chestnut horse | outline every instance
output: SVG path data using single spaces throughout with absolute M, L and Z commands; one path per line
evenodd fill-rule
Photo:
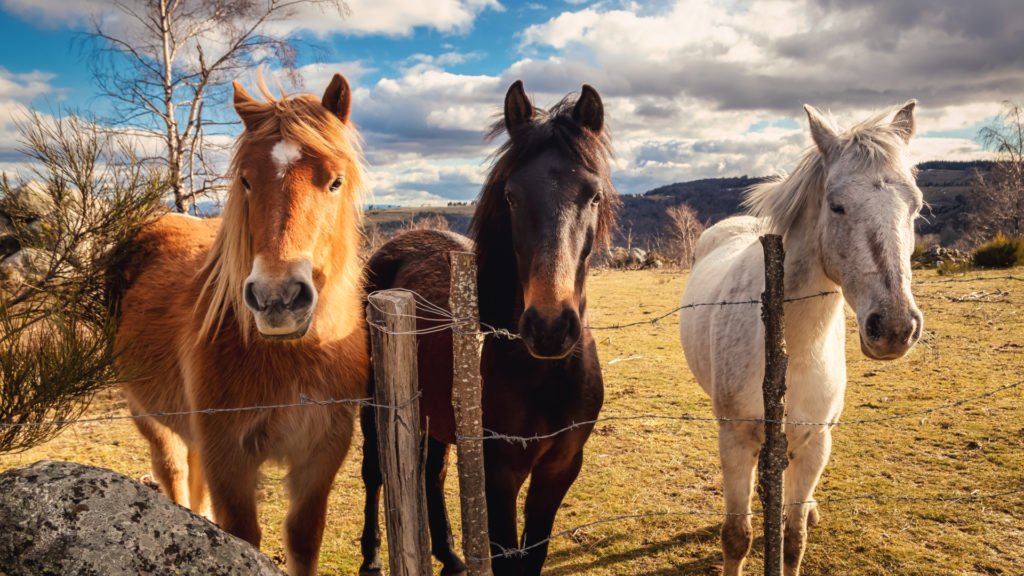
M 595 343 L 585 323 L 586 302 L 585 283 L 592 248 L 608 240 L 618 199 L 608 172 L 611 149 L 600 96 L 586 85 L 578 99 L 567 97 L 548 111 L 535 109 L 517 80 L 506 95 L 503 121 L 497 122 L 490 136 L 508 132 L 480 196 L 469 239 L 448 232 L 418 231 L 406 233 L 385 244 L 368 262 L 368 291 L 392 288 L 412 289 L 437 306 L 448 308 L 450 273 L 448 252 L 476 250 L 481 323 L 519 333 L 520 339 L 486 338 L 482 348 L 483 427 L 496 433 L 523 436 L 543 435 L 597 417 L 603 401 L 603 384 Z M 593 427 L 588 425 L 526 445 L 496 440 L 485 441 L 486 495 L 493 554 L 521 547 L 531 547 L 523 557 L 495 557 L 493 564 L 494 575 L 538 575 L 547 554 L 547 543 L 559 505 L 582 468 L 584 447 Z M 444 564 L 443 574 L 461 573 L 466 568 L 454 550 L 443 495 L 448 446 L 456 441 L 451 395 L 452 377 L 452 339 L 449 331 L 420 335 L 418 351 L 421 414 L 428 433 L 426 487 L 433 554 Z M 372 409 L 362 411 L 362 425 L 365 436 L 363 474 L 367 492 L 361 575 L 380 573 L 378 507 L 381 482 Z M 521 541 L 517 534 L 517 497 L 527 477 L 531 478 L 525 505 L 525 524 Z M 419 314 L 418 328 L 437 326 Z
M 123 285 L 116 342 L 118 367 L 133 414 L 227 409 L 220 413 L 136 418 L 138 429 L 150 443 L 154 476 L 168 497 L 201 513 L 207 509 L 207 486 L 214 520 L 224 529 L 258 547 L 262 535 L 257 521 L 256 494 L 259 467 L 269 459 L 288 465 L 289 507 L 284 532 L 289 574 L 315 574 L 330 487 L 350 445 L 355 415 L 354 403 L 297 404 L 304 397 L 314 401 L 360 399 L 365 387 L 369 364 L 361 304 L 359 208 L 363 176 L 359 138 L 349 121 L 350 91 L 345 78 L 336 74 L 321 99 L 306 95 L 275 99 L 260 79 L 264 102 L 253 98 L 236 82 L 233 104 L 244 125 L 231 164 L 232 183 L 221 222 L 169 214 L 141 232 L 126 249 L 118 274 Z M 288 407 L 231 411 L 235 408 L 292 404 Z

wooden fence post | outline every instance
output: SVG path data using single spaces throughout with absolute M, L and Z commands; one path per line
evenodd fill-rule
M 391 576 L 431 576 L 432 570 L 429 542 L 419 417 L 415 306 L 414 298 L 409 292 L 390 290 L 369 295 L 367 313 L 371 338 L 375 383 L 376 416 L 379 454 L 384 483 L 384 497 L 390 572 Z
M 479 321 L 476 256 L 466 252 L 450 252 L 451 267 L 450 308 L 456 322 L 453 328 L 454 377 L 452 395 L 456 426 L 462 526 L 463 550 L 469 576 L 490 576 L 492 572 L 487 510 L 485 491 L 482 414 L 482 389 L 480 371 L 480 355 L 482 339 L 479 333 Z
M 788 464 L 787 440 L 782 422 L 785 416 L 786 373 L 788 362 L 784 337 L 784 253 L 782 237 L 777 235 L 765 235 L 760 238 L 765 254 L 765 290 L 762 296 L 762 318 L 765 328 L 765 372 L 763 386 L 765 429 L 765 441 L 760 452 L 758 466 L 758 492 L 762 505 L 764 517 L 764 576 L 781 576 L 783 569 L 783 544 L 784 540 L 783 521 L 783 473 Z

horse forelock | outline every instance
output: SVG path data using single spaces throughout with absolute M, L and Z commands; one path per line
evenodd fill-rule
M 765 221 L 768 231 L 779 234 L 787 233 L 805 208 L 812 203 L 822 200 L 826 182 L 826 159 L 817 147 L 811 146 L 803 155 L 793 173 L 776 176 L 765 182 L 752 186 L 748 191 L 743 203 L 748 213 Z M 906 159 L 906 143 L 898 130 L 888 121 L 892 114 L 892 110 L 883 110 L 839 133 L 835 154 L 850 159 L 850 169 L 858 171 L 878 171 L 887 167 L 903 170 Z
M 247 119 L 247 127 L 236 141 L 228 174 L 232 181 L 223 213 L 221 226 L 205 263 L 199 274 L 205 278 L 195 312 L 203 317 L 198 337 L 204 340 L 219 331 L 230 312 L 235 315 L 243 342 L 248 340 L 253 320 L 243 298 L 243 285 L 253 266 L 252 231 L 248 216 L 248 198 L 238 176 L 241 163 L 247 159 L 268 157 L 279 143 L 286 141 L 296 145 L 304 154 L 343 161 L 345 168 L 342 194 L 353 201 L 344 203 L 357 227 L 362 217 L 361 204 L 366 191 L 366 181 L 361 137 L 355 127 L 341 120 L 312 95 L 281 93 L 281 98 L 275 98 L 260 75 L 257 83 L 265 101 L 253 100 L 236 104 Z
M 550 149 L 555 149 L 574 159 L 601 179 L 605 201 L 600 204 L 596 243 L 602 246 L 609 241 L 614 228 L 615 214 L 620 201 L 610 176 L 610 163 L 614 156 L 610 132 L 606 124 L 599 133 L 580 127 L 571 116 L 578 96 L 570 93 L 548 110 L 535 108 L 533 120 L 511 134 L 491 156 L 491 169 L 479 196 L 478 207 L 470 226 L 470 236 L 479 243 L 485 231 L 495 219 L 508 219 L 508 211 L 503 189 L 511 174 L 538 155 Z M 487 131 L 485 139 L 490 142 L 508 132 L 504 117 L 500 115 Z

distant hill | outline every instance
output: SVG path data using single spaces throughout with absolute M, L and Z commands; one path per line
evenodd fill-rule
M 685 203 L 695 209 L 700 219 L 710 224 L 743 211 L 741 206 L 744 194 L 750 187 L 765 181 L 767 177 L 735 177 L 703 179 L 658 187 L 640 195 L 624 196 L 616 240 L 618 245 L 648 246 L 656 244 L 665 227 L 665 208 Z M 916 226 L 919 235 L 934 235 L 944 244 L 952 244 L 959 238 L 963 230 L 965 213 L 970 201 L 972 181 L 978 171 L 986 172 L 992 163 L 982 161 L 966 162 L 944 161 L 932 161 L 919 164 L 917 182 L 922 191 L 927 205 Z
M 665 210 L 671 206 L 686 204 L 695 209 L 700 219 L 711 224 L 742 211 L 741 205 L 744 194 L 750 187 L 765 181 L 768 177 L 732 177 L 703 179 L 665 185 L 637 195 L 623 196 L 623 205 L 619 215 L 619 226 L 615 236 L 615 244 L 648 247 L 657 245 L 666 225 Z M 918 184 L 924 195 L 927 205 L 916 225 L 917 233 L 946 245 L 954 244 L 962 234 L 966 212 L 971 200 L 972 183 L 978 171 L 985 172 L 990 168 L 991 162 L 928 161 L 918 165 Z M 370 208 L 366 218 L 386 236 L 390 236 L 408 221 L 439 216 L 444 218 L 453 231 L 466 233 L 475 208 L 474 205 L 409 208 Z

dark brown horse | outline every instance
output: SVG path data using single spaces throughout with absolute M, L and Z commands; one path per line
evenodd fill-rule
M 473 241 L 455 234 L 432 231 L 411 231 L 384 245 L 368 262 L 368 291 L 400 287 L 417 292 L 433 304 L 448 308 L 450 273 L 448 253 L 454 250 L 477 252 L 481 323 L 520 334 L 520 339 L 486 338 L 482 353 L 484 428 L 495 433 L 523 436 L 544 435 L 578 422 L 596 419 L 603 401 L 603 384 L 595 344 L 585 323 L 585 282 L 592 249 L 606 241 L 612 227 L 618 199 L 609 175 L 610 143 L 600 97 L 591 86 L 584 86 L 578 99 L 568 96 L 548 111 L 535 109 L 519 81 L 506 94 L 503 120 L 494 125 L 491 137 L 507 132 L 509 139 L 498 152 L 470 228 Z M 593 426 L 583 426 L 525 446 L 494 439 L 485 442 L 486 488 L 492 553 L 535 545 L 523 557 L 495 557 L 493 565 L 495 575 L 539 575 L 547 553 L 547 543 L 558 507 L 583 466 L 583 449 Z M 466 570 L 454 549 L 443 496 L 448 447 L 456 441 L 452 401 L 452 334 L 447 331 L 419 336 L 418 356 L 427 459 L 426 486 L 433 554 L 445 565 L 442 574 L 455 574 Z M 378 510 L 381 481 L 372 411 L 363 411 L 364 451 L 363 476 L 367 491 L 362 575 L 380 572 Z M 523 539 L 518 538 L 516 498 L 527 477 L 531 477 L 525 508 Z M 437 325 L 428 320 L 418 320 L 420 329 Z

